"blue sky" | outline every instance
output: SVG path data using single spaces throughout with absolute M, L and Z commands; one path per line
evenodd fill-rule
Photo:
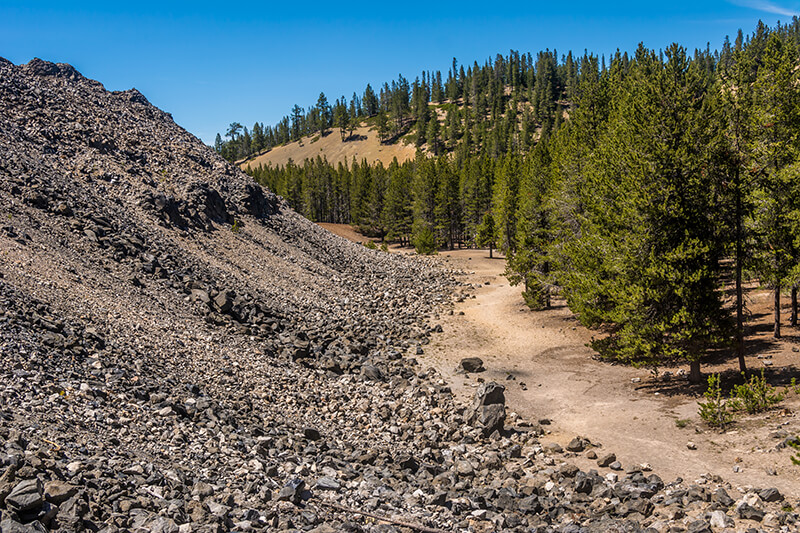
M 274 125 L 296 103 L 305 108 L 314 104 L 321 90 L 329 100 L 362 92 L 368 82 L 375 87 L 402 74 L 411 80 L 423 70 L 441 70 L 446 74 L 454 56 L 462 63 L 480 62 L 511 49 L 534 53 L 545 48 L 610 55 L 617 49 L 632 51 L 640 42 L 658 50 L 675 41 L 690 49 L 720 46 L 726 34 L 733 38 L 740 27 L 749 34 L 759 19 L 771 25 L 780 20 L 787 23 L 800 9 L 800 1 L 726 0 L 704 2 L 677 0 L 670 3 L 624 2 L 442 2 L 310 2 L 214 2 L 47 2 L 3 0 L 0 4 L 0 55 L 19 65 L 35 57 L 72 64 L 86 76 L 101 81 L 109 90 L 139 89 L 151 102 L 172 114 L 177 122 L 208 143 L 233 120 L 250 127 L 256 121 Z

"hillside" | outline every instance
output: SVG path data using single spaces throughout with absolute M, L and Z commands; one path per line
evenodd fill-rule
M 414 158 L 416 151 L 414 145 L 399 141 L 393 144 L 381 144 L 374 128 L 363 126 L 354 130 L 354 135 L 344 142 L 337 130 L 330 130 L 323 138 L 318 133 L 284 145 L 275 147 L 262 154 L 238 163 L 244 171 L 248 167 L 255 168 L 261 165 L 284 166 L 291 160 L 299 165 L 306 159 L 324 158 L 335 167 L 340 163 L 348 164 L 355 158 L 359 163 L 364 159 L 372 165 L 378 161 L 387 167 L 395 157 L 401 163 Z
M 440 374 L 416 361 L 440 328 L 433 317 L 473 294 L 441 260 L 378 252 L 344 240 L 307 221 L 176 124 L 137 91 L 109 92 L 68 65 L 35 60 L 18 67 L 0 58 L 0 433 L 0 531 L 5 532 L 64 531 L 317 531 L 635 531 L 645 528 L 702 531 L 735 518 L 739 526 L 795 527 L 798 515 L 781 506 L 782 495 L 773 489 L 732 496 L 711 476 L 700 484 L 663 480 L 646 467 L 631 466 L 627 472 L 599 449 L 602 474 L 572 465 L 577 453 L 597 454 L 588 440 L 577 436 L 566 451 L 541 440 L 547 428 L 506 411 L 503 385 L 489 382 L 479 387 L 471 406 L 458 401 Z

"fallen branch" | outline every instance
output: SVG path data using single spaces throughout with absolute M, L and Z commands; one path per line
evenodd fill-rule
M 432 528 L 419 524 L 407 522 L 387 517 L 364 511 L 362 511 L 326 501 L 318 500 L 316 503 L 345 512 L 358 514 L 396 525 L 409 528 L 424 533 L 448 533 L 445 531 L 440 529 Z

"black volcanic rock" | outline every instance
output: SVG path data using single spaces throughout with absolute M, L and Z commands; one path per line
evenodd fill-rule
M 672 511 L 660 531 L 701 520 L 720 500 L 683 498 L 691 492 L 682 483 L 665 484 L 635 472 L 600 476 L 547 455 L 529 423 L 503 427 L 505 396 L 501 384 L 484 384 L 472 409 L 459 403 L 437 370 L 425 369 L 411 357 L 437 330 L 426 319 L 450 303 L 459 281 L 441 260 L 381 253 L 336 237 L 289 210 L 285 202 L 221 158 L 135 90 L 110 92 L 69 66 L 36 60 L 20 67 L 0 59 L 0 395 L 0 519 L 4 531 L 282 531 L 395 531 L 351 510 L 362 511 L 440 530 L 571 531 L 643 530 Z M 763 523 L 796 524 L 797 515 L 780 511 L 780 503 L 765 501 Z M 704 487 L 710 495 L 719 485 L 709 481 Z

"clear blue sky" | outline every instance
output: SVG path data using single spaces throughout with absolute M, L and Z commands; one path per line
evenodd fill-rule
M 282 1 L 271 6 L 269 2 L 154 2 L 146 0 L 131 2 L 47 2 L 4 0 L 0 3 L 0 55 L 19 65 L 35 57 L 72 64 L 86 76 L 101 81 L 109 90 L 139 89 L 151 102 L 172 114 L 177 122 L 208 143 L 233 120 L 250 127 L 256 121 L 274 125 L 295 103 L 308 108 L 323 90 L 332 103 L 336 97 L 362 91 L 368 82 L 375 87 L 402 74 L 411 80 L 423 70 L 442 70 L 445 75 L 453 57 L 468 65 L 513 50 L 534 53 L 545 48 L 582 53 L 584 49 L 597 55 L 634 50 L 639 42 L 658 50 L 675 41 L 692 50 L 710 45 L 718 49 L 727 34 L 733 38 L 739 28 L 751 33 L 759 19 L 771 25 L 780 20 L 787 23 L 800 9 L 800 1 L 735 0 L 655 2 L 632 1 L 609 3 L 594 1 L 416 2 L 353 1 L 337 2 Z

